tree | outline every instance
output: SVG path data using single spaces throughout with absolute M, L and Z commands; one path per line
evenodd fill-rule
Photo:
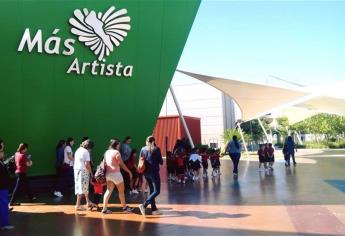
M 229 129 L 225 130 L 222 137 L 223 137 L 224 144 L 227 144 L 231 139 L 232 141 L 232 137 L 234 136 L 238 136 L 237 137 L 240 141 L 241 137 L 241 136 L 238 130 L 236 129 L 227 128 Z
M 313 134 L 317 136 L 315 137 L 320 137 L 321 135 L 325 135 L 327 139 L 328 140 L 336 138 L 337 139 L 344 138 L 345 126 L 345 117 L 336 115 L 326 114 L 322 113 L 309 118 L 292 126 L 292 129 L 295 130 L 302 132 L 300 133 L 309 134 Z
M 265 135 L 257 119 L 249 121 L 248 121 L 241 124 L 241 127 L 244 133 L 248 135 L 250 140 L 256 143 L 259 143 Z M 263 125 L 266 130 L 270 130 L 269 129 L 268 121 L 264 119 L 265 120 L 262 120 Z

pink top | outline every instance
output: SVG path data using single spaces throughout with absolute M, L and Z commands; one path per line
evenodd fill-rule
M 28 159 L 26 154 L 20 152 L 16 152 L 15 155 L 16 170 L 15 173 L 23 173 L 27 174 L 28 170 L 28 166 L 27 165 Z
M 105 151 L 106 170 L 106 173 L 109 173 L 120 172 L 120 168 L 119 163 L 120 163 L 121 155 L 119 151 L 112 149 Z

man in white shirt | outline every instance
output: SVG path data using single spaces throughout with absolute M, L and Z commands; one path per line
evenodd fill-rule
M 92 141 L 88 139 L 84 141 L 75 153 L 74 164 L 73 169 L 74 167 L 75 196 L 77 194 L 77 200 L 75 208 L 78 211 L 83 211 L 87 209 L 80 205 L 82 196 L 85 196 L 87 207 L 92 207 L 93 203 L 89 199 L 89 187 L 90 177 L 92 178 L 93 175 L 90 163 L 90 151 L 92 148 Z

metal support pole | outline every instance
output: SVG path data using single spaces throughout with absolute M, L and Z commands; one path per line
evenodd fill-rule
M 299 132 L 296 132 L 296 136 L 300 145 L 303 145 L 303 143 L 300 136 Z
M 195 147 L 191 136 L 188 128 L 184 118 L 178 102 L 175 94 L 173 89 L 171 85 L 170 86 L 170 91 L 172 95 L 172 97 L 176 106 L 177 109 L 181 120 L 184 128 L 186 132 L 188 138 L 191 146 L 193 148 Z
M 271 141 L 268 135 L 266 130 L 263 125 L 260 119 L 261 118 L 257 118 L 258 121 L 260 126 L 264 132 L 264 133 L 266 137 L 267 142 L 271 142 Z
M 247 158 L 249 158 L 249 155 L 246 143 L 244 137 L 242 130 L 240 126 L 240 123 L 238 123 L 237 126 L 238 129 L 241 136 L 241 137 L 243 144 L 246 154 Z

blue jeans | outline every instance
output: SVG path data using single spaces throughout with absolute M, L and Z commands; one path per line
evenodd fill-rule
M 229 154 L 231 159 L 233 163 L 233 173 L 236 173 L 237 175 L 238 171 L 238 166 L 241 154 L 239 153 L 231 153 Z
M 156 211 L 157 209 L 155 199 L 160 193 L 160 188 L 161 183 L 159 173 L 151 174 L 145 174 L 145 177 L 148 183 L 150 190 L 150 195 L 144 203 L 145 204 L 143 204 L 145 208 L 149 205 L 151 204 L 151 207 L 152 211 Z
M 9 225 L 9 217 L 8 200 L 8 190 L 0 190 L 0 228 L 5 226 Z

